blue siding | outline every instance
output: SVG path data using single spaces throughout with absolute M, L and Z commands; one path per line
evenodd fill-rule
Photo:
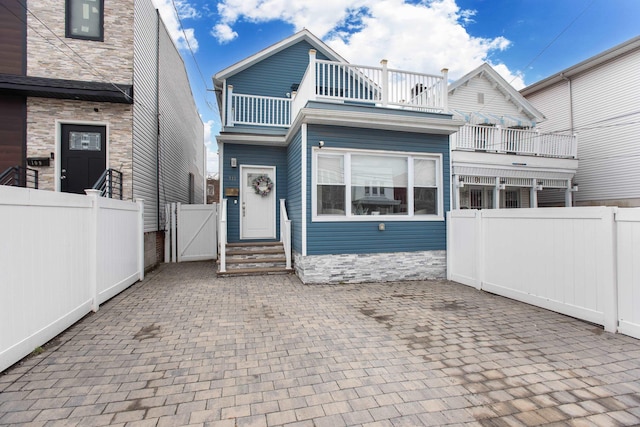
M 304 40 L 271 56 L 227 79 L 227 83 L 234 86 L 234 93 L 279 97 L 286 97 L 286 93 L 291 93 L 291 85 L 300 83 L 309 63 L 309 50 L 314 47 Z M 328 59 L 318 52 L 317 59 Z
M 311 125 L 308 127 L 307 174 L 307 255 L 351 253 L 370 253 L 439 250 L 446 249 L 446 226 L 445 221 L 420 222 L 416 221 L 393 221 L 375 220 L 360 222 L 353 221 L 337 222 L 312 222 L 312 193 L 311 189 L 312 177 L 312 153 L 311 148 L 318 145 L 318 141 L 323 140 L 327 148 L 342 148 L 433 153 L 442 154 L 444 210 L 449 207 L 449 151 L 448 136 L 340 127 Z M 383 221 L 387 230 L 379 231 L 377 225 Z
M 288 146 L 287 156 L 288 168 L 288 183 L 287 210 L 289 218 L 292 222 L 292 242 L 293 250 L 300 253 L 302 252 L 302 205 L 301 196 L 302 192 L 301 183 L 301 149 L 302 137 L 299 130 Z
M 255 146 L 226 143 L 224 147 L 223 184 L 223 196 L 226 188 L 240 188 L 240 165 L 249 165 L 274 166 L 276 167 L 276 235 L 278 237 L 280 232 L 279 217 L 279 199 L 287 197 L 287 189 L 288 185 L 287 172 L 287 155 L 286 148 L 282 147 L 275 147 Z M 239 210 L 239 197 L 226 197 L 228 200 L 228 209 L 227 213 L 228 227 L 228 243 L 240 242 L 239 233 L 240 221 Z M 233 169 L 230 165 L 230 158 L 237 158 L 237 167 Z M 234 204 L 234 200 L 238 200 L 238 204 Z

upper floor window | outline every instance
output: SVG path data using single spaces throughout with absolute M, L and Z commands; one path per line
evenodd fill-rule
M 66 37 L 90 40 L 103 41 L 104 37 L 104 5 L 103 0 L 66 0 Z

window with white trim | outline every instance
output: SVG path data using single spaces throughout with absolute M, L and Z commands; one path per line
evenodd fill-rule
M 314 188 L 313 193 L 314 217 L 319 220 L 360 219 L 382 216 L 392 218 L 441 219 L 443 215 L 442 166 L 442 155 L 369 152 L 365 151 L 327 150 L 314 150 Z

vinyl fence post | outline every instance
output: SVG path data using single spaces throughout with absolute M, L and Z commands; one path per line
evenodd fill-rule
M 89 235 L 89 255 L 88 259 L 89 263 L 89 286 L 90 294 L 92 299 L 91 308 L 93 312 L 97 312 L 99 308 L 98 297 L 98 283 L 97 271 L 98 259 L 98 232 L 99 204 L 100 190 L 86 189 L 85 192 L 92 200 L 90 216 L 91 215 Z
M 141 281 L 144 279 L 145 265 L 144 230 L 144 199 L 140 198 L 136 198 L 135 201 L 137 205 L 138 211 L 138 266 L 139 280 Z

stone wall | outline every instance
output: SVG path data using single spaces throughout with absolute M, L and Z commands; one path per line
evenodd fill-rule
M 433 280 L 446 278 L 446 250 L 409 252 L 392 253 L 362 254 L 316 255 L 303 257 L 298 253 L 294 253 L 294 265 L 296 273 L 304 284 L 315 284 L 319 283 L 328 284 L 356 283 L 367 282 L 383 282 L 409 280 Z
M 69 123 L 107 125 L 107 167 L 114 168 L 123 172 L 123 199 L 132 199 L 132 162 L 133 120 L 132 105 L 123 104 L 91 102 L 29 97 L 27 101 L 27 157 L 49 157 L 53 152 L 56 159 L 52 160 L 49 167 L 33 167 L 39 171 L 39 189 L 55 190 L 56 186 L 55 167 L 56 162 L 60 155 L 58 143 L 60 130 L 57 121 Z
M 130 0 L 110 0 L 104 2 L 104 42 L 65 38 L 65 0 L 39 0 L 27 2 L 31 13 L 27 13 L 27 75 L 33 76 L 73 80 L 133 84 L 133 48 L 134 22 L 134 2 Z

